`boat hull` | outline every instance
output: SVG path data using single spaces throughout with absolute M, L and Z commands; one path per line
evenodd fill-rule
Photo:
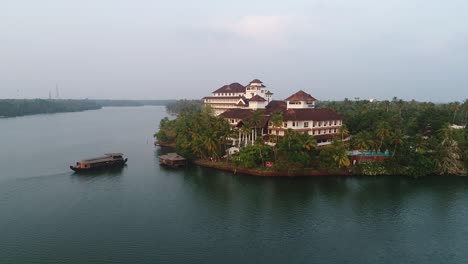
M 103 164 L 98 165 L 100 166 L 93 166 L 89 168 L 79 168 L 74 166 L 70 166 L 70 169 L 76 172 L 85 172 L 102 170 L 106 170 L 116 168 L 120 168 L 126 165 L 126 163 L 128 159 L 124 159 L 126 160 L 114 161 L 109 163 Z

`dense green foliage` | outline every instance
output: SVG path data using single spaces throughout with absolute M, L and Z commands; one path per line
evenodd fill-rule
M 452 128 L 448 124 L 466 126 L 468 119 L 468 101 L 461 103 L 442 104 L 407 102 L 395 98 L 391 101 L 375 102 L 363 101 L 323 102 L 319 107 L 332 108 L 344 117 L 344 124 L 330 145 L 318 149 L 315 139 L 311 136 L 289 130 L 281 137 L 274 135 L 269 139 L 277 144 L 266 145 L 261 138 L 258 126 L 262 115 L 261 111 L 255 111 L 250 119 L 244 120 L 244 126 L 237 130 L 232 131 L 227 123 L 221 118 L 212 116 L 207 109 L 201 110 L 199 106 L 188 101 L 181 101 L 172 106 L 175 112 L 181 111 L 176 120 L 163 119 L 160 124 L 160 129 L 155 135 L 158 141 L 176 145 L 179 152 L 190 158 L 218 160 L 225 155 L 226 139 L 230 137 L 237 138 L 239 133 L 247 135 L 254 133 L 258 135 L 256 143 L 243 142 L 240 152 L 228 158 L 233 165 L 249 168 L 257 168 L 283 170 L 321 169 L 329 171 L 351 169 L 355 174 L 368 175 L 406 175 L 416 177 L 428 175 L 463 175 L 467 173 L 468 157 L 468 129 Z M 369 160 L 367 163 L 352 165 L 348 156 L 348 150 L 388 152 L 390 156 L 383 161 L 376 159 Z M 273 113 L 269 122 L 274 126 L 280 127 L 283 119 L 280 113 Z M 272 168 L 265 168 L 266 161 L 274 163 Z M 348 135 L 352 135 L 348 141 L 344 140 Z
M 234 165 L 243 167 L 248 168 L 256 168 L 263 167 L 266 161 L 270 161 L 273 160 L 273 148 L 260 142 L 255 143 L 257 144 L 247 146 L 243 149 L 237 154 L 230 158 Z
M 33 99 L 25 99 L 21 100 L 11 99 L 4 99 L 0 101 L 0 117 L 11 117 L 28 115 L 37 114 L 49 113 L 70 112 L 82 111 L 87 110 L 100 109 L 102 106 L 93 101 L 89 100 L 55 100 Z
M 167 104 L 166 107 L 166 111 L 171 114 L 176 115 L 180 113 L 185 112 L 197 110 L 201 109 L 203 104 L 201 100 L 176 100 L 178 101 L 173 101 Z
M 320 107 L 332 108 L 344 117 L 344 123 L 352 136 L 350 142 L 349 149 L 355 150 L 390 151 L 392 156 L 382 164 L 364 164 L 353 168 L 355 173 L 368 175 L 387 174 L 393 175 L 397 174 L 417 177 L 434 174 L 443 175 L 464 175 L 468 169 L 468 142 L 467 129 L 458 129 L 450 128 L 449 125 L 467 126 L 468 118 L 468 99 L 462 103 L 456 102 L 445 104 L 438 104 L 412 101 L 407 102 L 394 97 L 392 101 L 371 102 L 362 100 L 358 101 L 345 100 L 341 102 L 321 102 Z
M 178 152 L 185 157 L 192 159 L 196 158 L 217 160 L 224 155 L 226 139 L 230 131 L 230 127 L 226 120 L 219 117 L 213 116 L 210 112 L 205 109 L 190 109 L 179 114 L 175 120 L 170 120 L 166 118 L 161 120 L 160 125 L 160 129 L 155 135 L 156 139 L 161 143 L 168 144 L 175 144 Z

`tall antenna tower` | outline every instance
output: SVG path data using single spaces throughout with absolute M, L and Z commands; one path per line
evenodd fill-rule
M 59 97 L 59 93 L 58 84 L 56 84 L 56 99 L 57 99 L 61 98 Z

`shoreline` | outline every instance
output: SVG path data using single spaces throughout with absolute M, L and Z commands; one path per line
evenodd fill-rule
M 352 175 L 348 171 L 340 170 L 333 172 L 322 171 L 316 170 L 309 170 L 283 171 L 268 171 L 256 169 L 251 169 L 233 166 L 228 164 L 217 162 L 197 159 L 188 162 L 201 167 L 214 169 L 222 171 L 231 172 L 235 174 L 239 173 L 251 176 L 260 177 L 312 177 L 335 176 L 345 177 Z M 160 143 L 155 141 L 153 145 L 164 148 L 175 149 L 175 144 L 170 144 Z
M 333 172 L 334 173 L 324 171 L 314 170 L 283 171 L 267 171 L 255 169 L 250 169 L 233 166 L 216 162 L 201 160 L 196 160 L 190 162 L 193 164 L 202 167 L 216 169 L 218 170 L 231 172 L 235 174 L 239 173 L 244 174 L 251 176 L 262 177 L 312 177 L 335 176 L 351 176 L 351 174 L 344 170 Z

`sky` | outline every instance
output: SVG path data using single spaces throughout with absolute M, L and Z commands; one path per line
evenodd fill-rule
M 255 78 L 260 79 L 274 94 L 274 99 L 281 100 L 302 89 L 320 100 L 336 100 L 360 98 L 390 99 L 396 97 L 408 100 L 446 102 L 468 99 L 468 0 L 396 0 L 386 1 L 364 0 L 239 0 L 233 1 L 211 0 L 184 1 L 134 0 L 0 0 L 0 98 L 47 98 L 50 91 L 55 98 L 57 85 L 60 98 L 121 99 L 200 99 L 227 83 L 238 82 L 245 85 Z

